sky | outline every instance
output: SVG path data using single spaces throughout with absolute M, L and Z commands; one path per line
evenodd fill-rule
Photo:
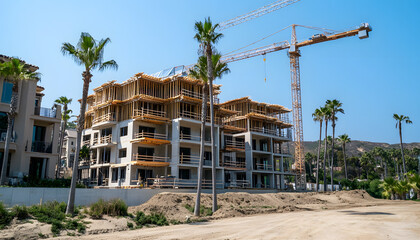
M 303 0 L 266 15 L 227 29 L 222 32 L 224 36 L 216 46 L 218 51 L 225 54 L 259 40 L 292 24 L 326 28 L 336 30 L 348 30 L 364 22 L 369 23 L 373 29 L 368 39 L 361 40 L 356 37 L 352 37 L 305 47 L 301 49 L 300 67 L 301 77 L 304 139 L 310 141 L 317 140 L 319 136 L 319 124 L 314 122 L 311 116 L 315 109 L 325 104 L 326 99 L 336 99 L 342 102 L 345 113 L 338 116 L 336 135 L 347 133 L 351 139 L 378 142 L 399 143 L 399 135 L 392 117 L 394 113 L 408 115 L 413 120 L 413 125 L 403 125 L 403 142 L 420 142 L 420 44 L 416 44 L 420 38 L 420 13 L 420 1 L 412 0 L 399 1 L 391 0 Z M 194 23 L 209 17 L 215 22 L 221 22 L 249 12 L 270 3 L 275 0 L 214 0 L 210 1 L 192 0 L 119 1 L 99 0 L 66 1 L 44 0 L 31 1 L 17 0 L 0 0 L 0 54 L 21 58 L 30 64 L 37 65 L 42 75 L 41 86 L 46 87 L 42 107 L 51 107 L 55 99 L 61 96 L 72 98 L 73 102 L 70 107 L 77 115 L 80 107 L 77 101 L 82 95 L 82 67 L 77 65 L 70 57 L 61 55 L 60 48 L 65 41 L 76 45 L 81 32 L 89 32 L 95 39 L 110 38 L 111 42 L 105 49 L 105 60 L 115 59 L 120 68 L 116 71 L 94 72 L 90 90 L 110 80 L 125 81 L 138 72 L 152 73 L 175 66 L 193 64 L 198 58 L 198 44 L 194 39 Z M 290 65 L 286 50 L 267 54 L 265 64 L 262 56 L 230 63 L 231 73 L 216 82 L 222 85 L 221 101 L 247 96 L 257 101 L 283 105 L 291 109 Z M 286 40 L 290 41 L 291 31 L 287 29 L 243 50 L 250 49 Z M 319 32 L 297 28 L 297 40 L 304 40 Z

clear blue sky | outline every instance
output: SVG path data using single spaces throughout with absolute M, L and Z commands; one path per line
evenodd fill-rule
M 223 32 L 225 36 L 216 47 L 222 54 L 246 45 L 291 24 L 298 24 L 344 30 L 368 21 L 373 28 L 369 39 L 361 40 L 354 37 L 302 48 L 301 67 L 302 94 L 305 140 L 316 140 L 318 136 L 318 125 L 312 121 L 311 115 L 314 109 L 324 104 L 325 100 L 334 98 L 342 101 L 345 115 L 340 115 L 337 125 L 337 134 L 348 133 L 351 139 L 393 143 L 399 142 L 398 135 L 392 115 L 396 113 L 410 116 L 415 124 L 403 127 L 404 142 L 420 142 L 420 47 L 419 43 L 420 1 L 371 0 L 302 0 L 297 3 L 246 23 L 231 28 Z M 82 87 L 81 74 L 82 68 L 60 53 L 60 46 L 64 41 L 76 44 L 81 32 L 88 32 L 97 39 L 110 37 L 112 42 L 105 50 L 105 59 L 115 59 L 119 65 L 119 71 L 94 72 L 91 89 L 109 80 L 123 81 L 139 72 L 153 73 L 172 66 L 193 64 L 196 60 L 198 45 L 193 38 L 194 33 L 193 26 L 195 21 L 210 16 L 214 22 L 220 22 L 248 12 L 274 1 L 227 0 L 199 1 L 195 0 L 115 1 L 42 1 L 0 0 L 0 54 L 19 57 L 29 63 L 39 66 L 43 76 L 41 84 L 46 88 L 43 106 L 51 107 L 55 99 L 63 95 L 77 100 L 81 97 Z M 266 66 L 261 57 L 230 63 L 231 73 L 218 82 L 223 85 L 221 97 L 222 101 L 249 95 L 254 100 L 278 104 L 291 108 L 289 61 L 285 51 L 268 54 Z M 286 31 L 267 39 L 254 47 L 290 39 L 290 31 Z M 298 30 L 298 39 L 305 39 L 316 33 Z M 79 104 L 75 101 L 70 107 L 79 113 Z M 266 70 L 267 82 L 263 82 Z

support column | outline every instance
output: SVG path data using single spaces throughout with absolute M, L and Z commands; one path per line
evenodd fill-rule
M 170 165 L 171 167 L 171 175 L 177 177 L 175 178 L 179 178 L 179 166 L 178 168 L 179 160 L 179 154 L 180 142 L 179 138 L 180 130 L 180 120 L 176 119 L 172 121 L 172 135 L 171 144 L 172 142 L 171 161 Z

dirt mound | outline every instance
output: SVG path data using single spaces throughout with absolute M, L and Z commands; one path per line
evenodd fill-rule
M 379 201 L 369 196 L 366 191 L 360 190 L 355 190 L 351 191 L 332 192 L 322 193 L 277 193 L 253 194 L 242 192 L 218 194 L 218 210 L 214 213 L 203 217 L 209 219 L 213 219 L 242 216 L 247 215 L 280 212 L 286 212 L 302 210 L 310 210 L 327 209 L 342 208 L 346 206 L 357 206 L 372 205 L 374 201 Z M 195 194 L 185 193 L 160 193 L 151 198 L 148 202 L 139 206 L 130 208 L 130 212 L 141 211 L 146 213 L 157 212 L 162 213 L 170 220 L 184 221 L 188 219 L 194 219 L 192 211 L 195 200 Z M 203 213 L 210 211 L 212 204 L 212 198 L 210 194 L 202 194 L 202 199 L 201 203 L 207 211 Z

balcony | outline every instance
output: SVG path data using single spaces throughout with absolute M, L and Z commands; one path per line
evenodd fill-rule
M 228 151 L 245 151 L 245 143 L 243 141 L 229 140 L 225 140 L 225 149 Z
M 231 181 L 225 182 L 225 187 L 228 188 L 250 188 L 250 182 L 247 180 L 238 180 L 234 181 Z
M 52 144 L 51 142 L 39 141 L 34 141 L 33 143 L 32 141 L 31 151 L 33 152 L 48 153 L 52 153 Z
M 134 143 L 138 143 L 150 145 L 157 145 L 170 144 L 170 142 L 167 137 L 166 134 L 153 133 L 147 132 L 140 132 L 134 134 L 134 139 L 129 142 Z
M 254 163 L 254 170 L 272 171 L 273 170 L 273 166 L 268 164 L 260 163 Z
M 44 117 L 52 118 L 56 118 L 56 111 L 55 109 L 40 107 L 35 107 L 34 110 L 34 115 Z
M 237 170 L 246 170 L 246 164 L 243 160 L 243 162 L 239 161 L 230 161 L 226 160 L 222 162 L 222 166 L 226 168 Z
M 133 115 L 133 119 L 137 120 L 141 120 L 146 122 L 157 123 L 159 124 L 164 123 L 170 120 L 170 119 L 167 118 L 166 112 L 162 111 L 155 110 L 144 108 L 140 108 L 142 109 L 135 109 Z
M 101 116 L 96 117 L 93 119 L 93 123 L 92 128 L 93 129 L 97 130 L 98 129 L 111 126 L 116 124 L 116 122 L 115 113 L 108 113 Z
M 169 161 L 168 163 L 169 158 L 168 157 L 152 156 L 147 155 L 133 154 L 132 163 L 133 165 L 149 167 L 162 167 L 169 166 Z
M 182 89 L 181 91 L 181 95 L 188 98 L 200 100 L 198 101 L 201 102 L 203 98 L 203 94 L 201 93 L 191 91 L 186 89 Z M 219 97 L 218 99 L 216 95 L 213 95 L 213 100 L 214 104 L 219 104 L 220 102 Z M 208 98 L 209 100 L 209 97 Z
M 278 137 L 288 138 L 287 137 L 283 130 L 282 132 L 280 129 L 275 129 L 275 130 L 262 127 L 263 128 L 255 127 L 254 128 L 250 128 L 250 131 L 254 132 L 261 133 Z
M 187 111 L 183 111 L 179 112 L 177 117 L 180 118 L 192 119 L 194 120 L 201 121 L 201 112 L 199 113 Z M 221 125 L 221 119 L 219 117 L 215 117 L 214 120 L 216 125 Z M 211 120 L 210 116 L 207 116 L 206 118 L 206 122 L 209 123 L 211 122 Z
M 196 165 L 198 165 L 200 161 L 200 156 L 191 155 L 187 155 L 181 154 L 179 157 L 179 164 Z
M 7 129 L 0 129 L 0 142 L 5 142 L 6 140 L 7 133 Z M 12 137 L 10 140 L 10 142 L 14 143 L 15 142 L 15 138 Z
M 108 134 L 110 135 L 103 136 L 99 138 L 99 143 L 97 144 L 107 144 L 112 143 L 112 134 Z
M 89 146 L 90 144 L 90 140 L 86 140 L 82 142 L 82 146 L 85 145 Z
M 180 140 L 189 142 L 191 141 L 197 143 L 199 143 L 201 140 L 201 136 L 192 135 L 188 134 L 184 134 L 182 131 L 180 134 Z M 211 140 L 209 139 L 205 139 L 205 144 L 211 144 Z

